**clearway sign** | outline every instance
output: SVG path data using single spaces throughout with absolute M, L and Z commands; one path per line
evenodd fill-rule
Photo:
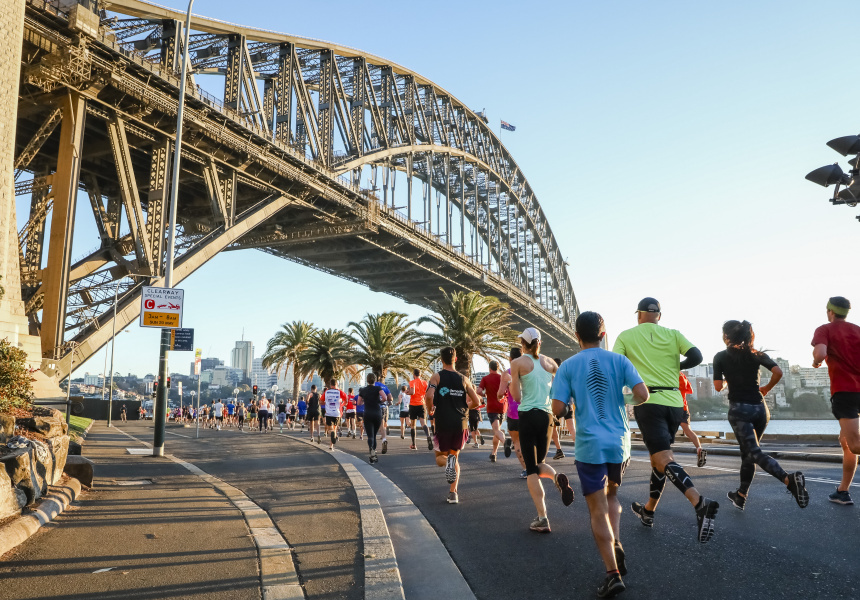
M 140 325 L 141 327 L 182 328 L 182 321 L 184 290 L 172 288 L 152 287 L 142 287 Z

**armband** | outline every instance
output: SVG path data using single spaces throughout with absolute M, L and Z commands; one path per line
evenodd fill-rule
M 430 383 L 429 385 L 428 383 L 428 388 L 436 389 L 436 384 L 434 384 Z

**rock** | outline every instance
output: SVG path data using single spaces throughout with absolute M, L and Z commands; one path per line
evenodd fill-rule
M 13 416 L 5 414 L 0 414 L 0 444 L 5 444 L 10 438 L 14 436 L 15 426 L 15 419 Z
M 47 482 L 45 478 L 45 466 L 40 464 L 36 456 L 36 446 L 29 446 L 25 448 L 16 449 L 11 453 L 0 457 L 0 463 L 5 467 L 5 471 L 10 480 L 11 484 L 26 494 L 26 503 L 31 504 L 40 498 L 47 490 Z M 45 447 L 44 453 L 51 456 Z
M 64 418 L 53 415 L 48 417 L 42 416 L 36 416 L 24 418 L 18 420 L 18 425 L 26 429 L 38 432 L 47 438 L 57 437 L 67 434 L 68 430 L 68 426 L 65 422 Z M 59 411 L 52 411 L 58 415 L 60 415 Z
M 61 478 L 68 456 L 70 439 L 68 435 L 58 436 L 60 437 L 49 438 L 48 444 L 51 457 L 50 468 L 46 465 L 48 484 L 53 486 Z
M 65 473 L 71 477 L 76 478 L 81 484 L 91 488 L 93 487 L 93 473 L 94 463 L 85 457 L 73 455 L 69 456 L 65 466 Z
M 21 510 L 26 504 L 27 498 L 25 493 L 17 488 L 13 487 L 9 476 L 4 469 L 0 469 L 0 519 L 19 514 Z

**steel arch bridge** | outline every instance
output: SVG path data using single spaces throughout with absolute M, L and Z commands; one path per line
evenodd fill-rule
M 578 309 L 569 276 L 548 221 L 522 171 L 482 117 L 435 83 L 390 61 L 344 46 L 193 16 L 189 46 L 193 73 L 187 96 L 178 202 L 174 282 L 178 284 L 221 250 L 257 249 L 425 306 L 440 297 L 439 287 L 480 291 L 509 301 L 519 321 L 541 328 L 547 353 L 568 355 L 576 349 L 572 328 Z M 139 317 L 141 286 L 163 283 L 170 164 L 176 119 L 184 13 L 136 0 L 27 0 L 16 144 L 16 194 L 31 194 L 29 222 L 19 232 L 22 291 L 32 332 L 41 336 L 43 358 L 52 360 L 59 376 L 92 355 L 112 337 L 114 292 L 118 293 L 117 328 L 124 327 Z M 86 192 L 99 236 L 91 253 L 72 258 L 78 192 Z M 224 100 L 203 91 L 201 82 L 211 89 L 215 77 Z

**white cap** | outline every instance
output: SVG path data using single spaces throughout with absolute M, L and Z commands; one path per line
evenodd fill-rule
M 535 340 L 541 341 L 541 336 L 540 331 L 533 327 L 528 327 L 517 337 L 523 340 L 528 344 L 530 344 Z

